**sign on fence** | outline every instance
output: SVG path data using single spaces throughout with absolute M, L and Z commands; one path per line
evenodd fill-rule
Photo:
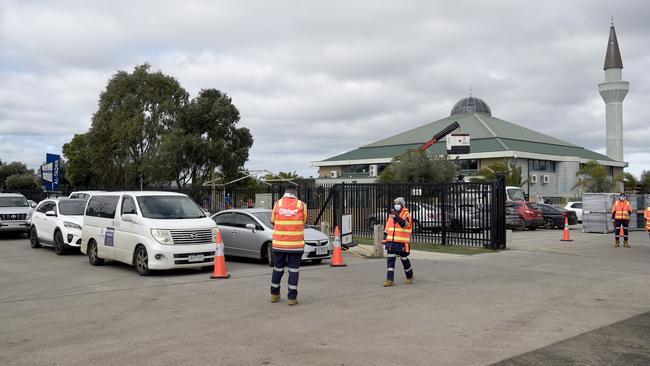
M 54 191 L 56 192 L 60 190 L 60 155 L 52 154 L 47 153 L 46 156 L 46 163 L 40 167 L 42 177 L 44 181 L 44 191 Z
M 343 215 L 342 218 L 342 225 L 341 236 L 342 244 L 346 245 L 352 243 L 352 215 Z

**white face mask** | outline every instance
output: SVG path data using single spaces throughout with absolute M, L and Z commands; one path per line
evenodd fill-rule
M 395 203 L 394 208 L 396 211 L 400 211 L 401 210 L 401 206 L 400 204 L 396 204 Z
M 625 197 L 624 196 L 620 196 L 619 199 L 620 201 L 624 201 L 625 199 Z

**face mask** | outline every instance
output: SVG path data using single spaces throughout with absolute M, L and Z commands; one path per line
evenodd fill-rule
M 395 203 L 394 208 L 396 211 L 400 211 L 401 210 L 401 206 L 400 204 L 396 204 Z
M 620 196 L 619 199 L 620 201 L 624 201 L 625 199 L 625 197 L 624 196 Z

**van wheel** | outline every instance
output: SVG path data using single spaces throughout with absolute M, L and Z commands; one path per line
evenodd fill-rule
M 88 244 L 88 246 L 87 251 L 90 264 L 94 266 L 98 266 L 103 265 L 105 261 L 104 259 L 99 257 L 98 255 L 98 251 L 97 244 L 94 240 L 90 240 Z
M 65 252 L 65 243 L 63 242 L 63 238 L 61 233 L 60 231 L 56 231 L 54 238 L 54 250 L 57 255 L 63 255 Z
M 148 265 L 148 254 L 146 248 L 140 244 L 136 250 L 134 254 L 134 266 L 138 274 L 142 276 L 146 276 L 150 275 L 150 271 Z
M 36 249 L 41 247 L 41 245 L 39 242 L 36 229 L 35 226 L 32 226 L 30 232 L 30 243 L 31 247 Z
M 275 255 L 272 249 L 272 245 L 271 243 L 267 243 L 266 247 L 267 249 L 267 257 L 269 266 L 273 267 L 275 263 Z

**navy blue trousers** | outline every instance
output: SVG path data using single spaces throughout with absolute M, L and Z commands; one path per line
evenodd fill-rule
M 401 260 L 405 272 L 406 278 L 413 278 L 413 270 L 410 261 L 408 257 L 409 253 L 403 252 L 395 252 L 388 249 L 387 262 L 387 280 L 392 281 L 394 280 L 394 276 L 395 264 L 397 256 L 399 256 Z
M 628 229 L 629 221 L 627 220 L 615 220 L 615 231 L 614 229 L 615 235 L 615 239 L 619 241 L 620 235 L 620 227 L 623 226 L 624 230 L 624 240 L 628 240 Z
M 299 275 L 299 269 L 303 252 L 294 252 L 278 251 L 274 250 L 275 260 L 272 276 L 271 285 L 271 295 L 280 295 L 280 283 L 284 273 L 285 266 L 288 266 L 289 273 L 288 282 L 288 299 L 292 300 L 297 298 L 297 294 Z

